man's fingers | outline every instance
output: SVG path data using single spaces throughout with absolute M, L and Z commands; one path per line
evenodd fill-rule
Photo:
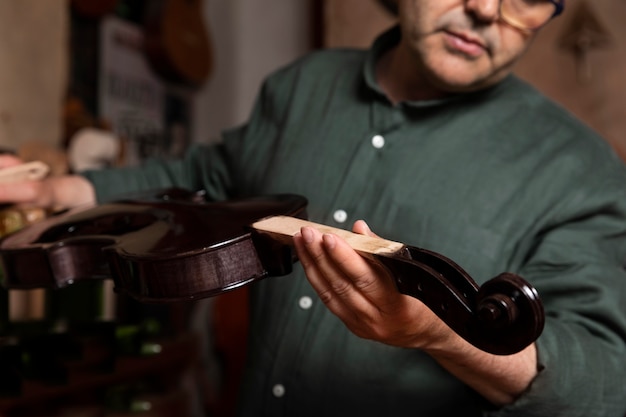
M 336 236 L 332 235 L 324 235 L 324 246 L 327 252 L 332 255 L 333 264 L 337 268 L 351 281 L 352 285 L 371 301 L 375 301 L 380 297 L 385 295 L 385 292 L 389 290 L 387 280 L 381 279 L 380 274 L 382 271 L 360 255 L 355 254 L 354 250 L 343 240 Z
M 0 169 L 1 169 L 18 165 L 22 163 L 23 161 L 19 158 L 14 155 L 8 154 L 0 154 Z
M 41 192 L 41 181 L 25 181 L 18 184 L 14 183 L 0 183 L 0 203 L 33 204 L 35 205 Z
M 348 290 L 349 282 L 344 281 L 334 282 L 334 289 L 329 280 L 325 276 L 327 267 L 324 260 L 325 255 L 321 245 L 321 239 L 317 233 L 304 227 L 302 231 L 294 236 L 294 243 L 300 263 L 303 267 L 308 279 L 320 298 L 336 315 L 345 308 L 342 305 L 341 298 L 336 294 L 337 290 L 342 293 Z
M 381 302 L 385 305 L 389 302 L 388 298 L 396 296 L 397 292 L 391 280 L 385 278 L 386 270 L 367 260 L 353 250 L 346 241 L 333 234 L 322 234 L 313 228 L 303 228 L 301 232 L 299 255 L 309 279 L 324 302 L 328 304 L 340 304 L 366 314 L 374 314 Z

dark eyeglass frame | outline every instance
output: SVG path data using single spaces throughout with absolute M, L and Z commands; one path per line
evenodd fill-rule
M 552 18 L 553 18 L 559 15 L 563 12 L 565 0 L 549 0 L 555 7 L 555 11 L 552 16 Z

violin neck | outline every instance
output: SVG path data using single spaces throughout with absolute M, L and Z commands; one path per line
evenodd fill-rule
M 255 231 L 281 243 L 292 245 L 294 235 L 298 233 L 304 227 L 311 227 L 316 229 L 325 234 L 328 233 L 334 234 L 342 238 L 354 249 L 361 254 L 370 257 L 369 255 L 384 255 L 388 256 L 398 252 L 406 246 L 401 243 L 374 237 L 358 234 L 342 229 L 332 227 L 288 216 L 271 216 L 253 223 L 252 227 Z

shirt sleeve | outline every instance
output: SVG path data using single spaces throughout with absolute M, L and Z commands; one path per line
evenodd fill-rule
M 537 342 L 539 373 L 529 389 L 512 405 L 487 414 L 491 417 L 518 416 L 623 416 L 626 409 L 626 277 L 624 270 L 624 256 L 626 252 L 626 183 L 621 183 L 620 177 L 606 178 L 592 186 L 583 183 L 568 201 L 564 202 L 559 217 L 534 238 L 534 245 L 520 274 L 535 285 L 544 303 L 547 324 Z
M 205 190 L 209 200 L 220 200 L 228 198 L 232 190 L 231 173 L 229 167 L 229 159 L 225 154 L 222 142 L 210 145 L 193 144 L 181 159 L 175 160 L 151 159 L 139 166 L 87 171 L 80 174 L 91 182 L 95 187 L 97 199 L 100 203 L 135 193 L 177 187 L 192 191 Z
M 214 201 L 238 197 L 260 192 L 258 184 L 266 169 L 271 166 L 275 145 L 271 143 L 270 138 L 276 138 L 281 127 L 281 118 L 286 109 L 294 77 L 286 68 L 270 76 L 263 84 L 248 121 L 243 125 L 225 130 L 220 141 L 214 144 L 193 144 L 180 160 L 151 159 L 139 166 L 88 171 L 81 173 L 94 185 L 98 202 L 110 200 L 121 196 L 149 190 L 178 187 L 193 191 L 204 190 L 208 199 Z

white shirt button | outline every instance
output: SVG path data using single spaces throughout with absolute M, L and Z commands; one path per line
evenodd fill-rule
M 280 384 L 277 384 L 272 387 L 272 393 L 275 397 L 280 398 L 284 396 L 285 394 L 285 389 L 284 385 Z
M 336 210 L 333 215 L 334 220 L 339 223 L 344 223 L 347 219 L 348 216 L 346 211 L 339 209 L 341 210 Z
M 313 301 L 311 297 L 307 296 L 304 296 L 300 298 L 298 303 L 301 309 L 306 310 L 310 309 L 312 307 L 313 303 Z
M 373 147 L 377 149 L 380 149 L 384 147 L 385 145 L 385 139 L 383 136 L 379 135 L 376 135 L 372 137 L 371 142 Z

